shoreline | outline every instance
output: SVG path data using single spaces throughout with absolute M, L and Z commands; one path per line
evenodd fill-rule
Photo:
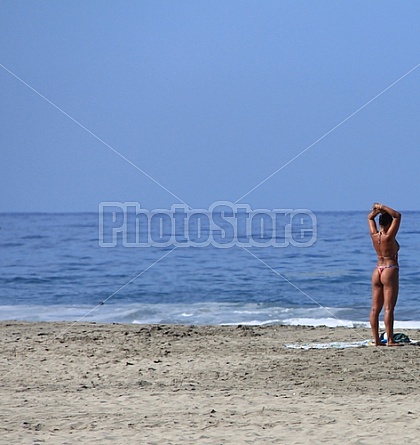
M 359 443 L 382 444 L 384 437 L 414 444 L 418 438 L 420 381 L 420 360 L 418 347 L 409 345 L 399 348 L 382 348 L 368 347 L 352 349 L 297 350 L 284 348 L 287 343 L 308 342 L 355 341 L 371 338 L 370 329 L 273 325 L 267 326 L 227 326 L 104 324 L 92 322 L 35 322 L 1 321 L 0 326 L 0 390 L 2 402 L 0 443 L 20 444 L 49 443 L 53 444 L 76 443 L 175 444 L 286 443 L 290 444 L 323 443 Z M 411 339 L 420 340 L 420 330 L 414 329 L 407 332 Z
M 80 311 L 82 315 L 74 314 L 70 317 L 52 317 L 48 316 L 42 319 L 16 315 L 8 312 L 20 306 L 0 306 L 0 310 L 4 311 L 3 316 L 7 314 L 6 318 L 0 319 L 0 323 L 66 323 L 70 324 L 75 323 L 81 323 L 131 325 L 131 324 L 139 326 L 150 325 L 201 326 L 245 326 L 264 327 L 277 326 L 300 327 L 318 327 L 354 329 L 370 329 L 370 325 L 369 320 L 357 320 L 328 317 L 320 318 L 302 317 L 267 320 L 253 320 L 217 321 L 185 320 L 181 321 L 177 320 L 171 321 L 142 321 L 135 318 L 127 318 L 118 314 L 113 318 L 106 316 L 103 318 L 86 317 L 87 310 Z M 410 319 L 411 320 L 399 319 L 395 319 L 394 324 L 394 330 L 420 330 L 420 320 Z M 379 326 L 381 330 L 385 330 L 383 319 L 379 319 Z M 37 314 L 40 309 L 38 306 L 27 310 L 33 309 Z

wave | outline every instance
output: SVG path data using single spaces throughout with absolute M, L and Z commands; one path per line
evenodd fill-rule
M 95 306 L 83 305 L 72 306 L 68 305 L 32 305 L 0 306 L 1 320 L 34 321 L 59 321 L 115 323 L 155 324 L 210 325 L 247 325 L 262 326 L 271 325 L 316 326 L 359 328 L 369 328 L 369 323 L 363 313 L 357 311 L 353 308 L 298 308 L 271 306 L 257 304 L 225 303 L 165 304 L 144 304 L 132 303 L 118 306 L 114 304 L 104 304 Z M 395 320 L 395 329 L 420 329 L 420 320 Z

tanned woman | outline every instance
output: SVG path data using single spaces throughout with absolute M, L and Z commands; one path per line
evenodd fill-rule
M 399 288 L 399 276 L 398 253 L 400 247 L 396 239 L 396 236 L 400 226 L 401 218 L 401 214 L 390 207 L 383 204 L 375 203 L 371 211 L 368 216 L 368 221 L 372 243 L 378 257 L 377 264 L 372 275 L 372 307 L 370 317 L 370 323 L 376 347 L 382 345 L 379 335 L 379 314 L 384 307 L 384 321 L 387 338 L 387 346 L 401 346 L 401 343 L 397 343 L 393 341 L 394 315 L 394 311 L 397 300 Z M 376 215 L 380 215 L 378 220 L 379 226 L 379 231 L 375 219 Z

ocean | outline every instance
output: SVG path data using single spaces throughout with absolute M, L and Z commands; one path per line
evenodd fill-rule
M 316 219 L 316 237 L 309 243 L 281 245 L 237 245 L 221 248 L 213 243 L 204 246 L 182 247 L 169 243 L 148 247 L 132 244 L 101 242 L 99 213 L 58 214 L 44 213 L 0 213 L 0 320 L 75 321 L 117 323 L 159 323 L 201 325 L 242 324 L 254 325 L 283 324 L 289 325 L 368 326 L 371 298 L 371 274 L 376 262 L 367 227 L 367 212 L 349 212 L 312 212 Z M 395 314 L 396 328 L 420 328 L 420 303 L 418 293 L 420 278 L 416 255 L 420 250 L 420 212 L 404 212 L 398 238 L 401 248 L 399 255 L 400 269 L 400 292 Z

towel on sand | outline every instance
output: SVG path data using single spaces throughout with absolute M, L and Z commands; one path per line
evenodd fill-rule
M 360 341 L 350 341 L 348 342 L 344 341 L 340 342 L 316 343 L 297 343 L 285 344 L 284 347 L 292 349 L 301 349 L 305 350 L 314 349 L 334 349 L 357 348 L 370 346 L 375 344 L 372 340 L 362 340 Z M 405 334 L 401 333 L 395 333 L 393 337 L 395 342 L 413 345 L 420 345 L 420 342 L 412 340 Z M 380 338 L 382 343 L 387 343 L 386 333 L 382 333 Z

